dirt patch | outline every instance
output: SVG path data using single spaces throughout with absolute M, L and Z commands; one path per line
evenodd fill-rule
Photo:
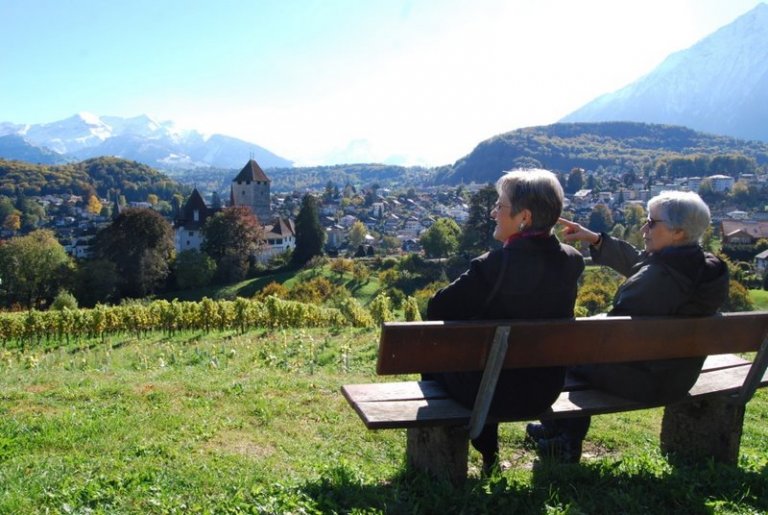
M 232 454 L 246 456 L 252 458 L 264 458 L 272 455 L 275 451 L 274 446 L 256 441 L 253 434 L 241 431 L 224 431 L 216 434 L 216 436 L 209 440 L 203 445 L 203 449 L 209 452 L 224 454 Z
M 24 389 L 26 390 L 24 391 L 35 394 L 44 393 L 52 389 L 52 386 L 44 384 L 34 384 L 36 385 L 31 385 Z

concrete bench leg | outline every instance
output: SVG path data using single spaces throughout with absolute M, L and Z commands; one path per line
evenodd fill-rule
M 433 476 L 450 481 L 453 485 L 460 485 L 466 480 L 467 472 L 468 446 L 468 433 L 466 427 L 458 426 L 441 426 L 437 427 L 415 428 L 407 428 L 407 445 L 406 450 L 407 467 L 412 470 L 426 472 Z
M 738 460 L 745 408 L 731 401 L 726 396 L 715 396 L 709 398 L 670 405 L 665 408 L 662 424 L 661 437 L 661 448 L 663 452 L 676 454 L 686 457 L 712 457 L 718 462 L 736 464 Z

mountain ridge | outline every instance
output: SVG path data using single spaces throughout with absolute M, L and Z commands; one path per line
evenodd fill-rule
M 141 162 L 155 168 L 166 170 L 212 166 L 229 168 L 241 166 L 251 155 L 264 167 L 290 167 L 293 163 L 255 144 L 236 138 L 219 134 L 205 135 L 195 130 L 180 130 L 170 121 L 159 122 L 144 114 L 128 118 L 113 116 L 98 116 L 84 111 L 62 120 L 38 124 L 14 124 L 10 122 L 0 122 L 0 136 L 20 136 L 24 141 L 15 140 L 15 147 L 9 140 L 5 146 L 0 148 L 0 158 L 17 159 L 34 154 L 33 148 L 38 149 L 43 164 L 55 164 L 105 156 L 112 156 Z M 57 154 L 51 157 L 50 152 Z
M 768 126 L 763 121 L 768 118 L 768 5 L 762 3 L 732 22 L 707 36 L 689 48 L 670 55 L 654 70 L 615 92 L 604 94 L 562 118 L 560 122 L 590 122 L 627 121 L 687 126 L 695 130 L 745 139 L 768 141 Z

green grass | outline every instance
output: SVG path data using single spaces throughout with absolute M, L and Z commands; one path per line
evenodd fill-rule
M 760 289 L 753 289 L 749 291 L 750 298 L 753 300 L 755 310 L 768 310 L 768 291 Z
M 660 409 L 595 417 L 587 442 L 586 458 L 581 465 L 542 465 L 523 444 L 523 423 L 502 426 L 502 458 L 513 463 L 510 469 L 485 481 L 478 476 L 479 456 L 471 451 L 469 482 L 461 489 L 403 472 L 405 433 L 400 430 L 368 431 L 338 392 L 341 384 L 396 379 L 376 377 L 373 371 L 378 335 L 375 330 L 296 330 L 204 335 L 192 333 L 168 339 L 158 334 L 140 341 L 133 338 L 112 339 L 107 345 L 61 347 L 49 353 L 0 350 L 0 513 L 644 513 L 760 513 L 768 511 L 768 389 L 761 390 L 748 406 L 738 467 L 704 463 L 680 464 L 668 461 L 658 450 Z
M 175 298 L 185 301 L 198 301 L 205 297 L 216 299 L 231 299 L 239 296 L 248 298 L 253 296 L 271 282 L 276 282 L 282 284 L 289 289 L 299 282 L 308 280 L 315 277 L 324 277 L 334 284 L 345 287 L 356 298 L 364 305 L 368 305 L 382 287 L 375 272 L 371 273 L 367 281 L 360 283 L 355 280 L 349 272 L 340 276 L 330 270 L 329 266 L 325 264 L 322 268 L 307 270 L 281 272 L 250 279 L 227 285 L 213 285 L 198 289 L 170 292 L 158 296 L 169 300 Z

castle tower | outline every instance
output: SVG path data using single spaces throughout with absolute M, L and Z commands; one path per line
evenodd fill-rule
M 247 206 L 263 225 L 271 220 L 270 197 L 270 180 L 255 160 L 250 159 L 233 181 L 231 192 L 231 200 L 233 205 L 238 206 Z

